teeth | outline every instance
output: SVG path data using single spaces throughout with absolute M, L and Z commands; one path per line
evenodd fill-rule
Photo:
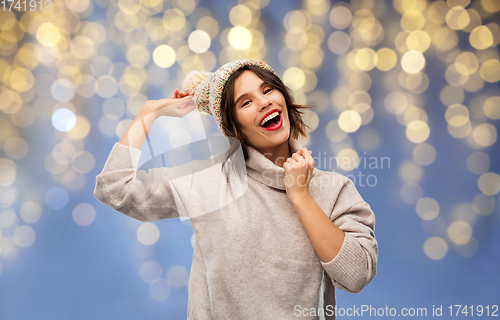
M 268 116 L 262 120 L 260 125 L 262 126 L 268 121 L 279 115 L 279 112 L 277 111 L 273 113 Z

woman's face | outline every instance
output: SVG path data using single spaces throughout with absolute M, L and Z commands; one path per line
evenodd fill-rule
M 277 89 L 263 83 L 263 80 L 250 70 L 246 70 L 236 80 L 234 86 L 234 97 L 236 112 L 236 117 L 242 128 L 240 128 L 247 138 L 247 143 L 257 149 L 264 149 L 277 146 L 288 140 L 290 132 L 290 124 L 285 99 L 282 93 Z M 270 119 L 266 122 L 262 122 L 266 118 Z M 277 113 L 279 113 L 274 118 L 270 118 Z

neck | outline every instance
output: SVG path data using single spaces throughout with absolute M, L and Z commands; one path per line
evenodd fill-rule
M 283 163 L 292 156 L 289 144 L 289 140 L 285 140 L 282 144 L 275 146 L 264 148 L 259 148 L 253 147 L 268 159 L 272 162 L 279 167 L 283 167 Z

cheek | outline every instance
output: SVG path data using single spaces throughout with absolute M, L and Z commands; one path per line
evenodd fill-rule
M 253 123 L 248 112 L 245 112 L 245 110 L 244 110 L 237 112 L 236 116 L 238 120 L 242 127 L 241 129 L 244 131 L 246 131 L 253 126 Z

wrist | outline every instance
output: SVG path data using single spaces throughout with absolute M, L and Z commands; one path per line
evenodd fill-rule
M 300 193 L 290 194 L 288 197 L 294 206 L 302 204 L 305 202 L 309 201 L 312 198 L 309 192 L 304 192 Z

